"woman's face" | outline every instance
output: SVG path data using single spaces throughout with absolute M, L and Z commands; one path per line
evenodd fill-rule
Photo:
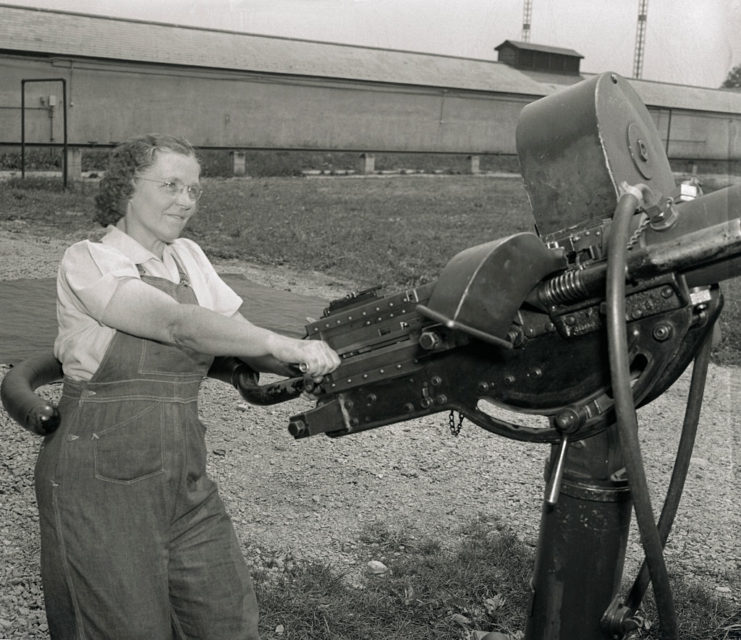
M 154 163 L 134 178 L 134 192 L 129 201 L 124 219 L 125 231 L 157 256 L 161 256 L 164 246 L 179 237 L 188 221 L 197 209 L 196 194 L 200 194 L 199 178 L 200 174 L 200 166 L 194 157 L 169 151 L 156 152 Z

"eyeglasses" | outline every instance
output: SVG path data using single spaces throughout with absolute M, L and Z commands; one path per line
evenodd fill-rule
M 202 187 L 198 184 L 186 185 L 178 179 L 169 179 L 165 180 L 151 179 L 137 176 L 137 179 L 157 183 L 168 194 L 174 198 L 185 191 L 186 191 L 192 201 L 197 202 L 201 197 L 203 193 Z

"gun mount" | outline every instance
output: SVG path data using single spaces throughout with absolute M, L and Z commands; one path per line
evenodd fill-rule
M 376 287 L 331 303 L 321 319 L 306 325 L 306 338 L 326 340 L 342 357 L 341 367 L 314 386 L 300 377 L 261 386 L 248 366 L 236 359 L 218 358 L 208 375 L 232 383 L 248 401 L 259 405 L 286 401 L 309 389 L 316 395 L 316 407 L 291 417 L 288 429 L 296 439 L 321 434 L 337 437 L 452 409 L 490 432 L 513 439 L 552 444 L 526 639 L 531 640 L 604 640 L 624 637 L 634 625 L 633 617 L 651 577 L 664 638 L 677 638 L 673 609 L 662 553 L 681 494 L 698 418 L 711 335 L 723 301 L 718 282 L 741 274 L 741 186 L 686 201 L 681 199 L 651 117 L 627 81 L 607 72 L 524 107 L 517 130 L 518 154 L 537 229 L 473 247 L 453 257 L 435 282 L 384 296 Z M 636 436 L 635 408 L 660 396 L 694 360 L 693 386 L 675 471 L 658 527 L 653 519 Z M 15 419 L 38 433 L 52 432 L 59 415 L 32 392 L 34 388 L 59 376 L 59 365 L 47 357 L 21 364 L 4 378 L 2 403 Z M 617 594 L 632 509 L 634 505 L 647 560 L 627 600 Z M 497 410 L 545 416 L 543 427 L 528 426 L 503 417 Z

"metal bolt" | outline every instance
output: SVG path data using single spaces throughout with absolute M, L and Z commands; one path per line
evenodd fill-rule
M 673 332 L 671 325 L 665 323 L 661 323 L 654 327 L 652 334 L 655 340 L 662 342 L 670 338 Z
M 512 385 L 515 381 L 515 377 L 511 375 L 507 375 L 504 379 L 504 382 L 508 385 Z
M 488 391 L 489 389 L 489 385 L 487 382 L 483 381 L 478 383 L 478 387 L 479 391 L 483 393 Z
M 668 286 L 666 286 L 661 289 L 661 294 L 663 298 L 669 298 L 673 295 L 673 291 L 672 287 Z
M 647 161 L 648 159 L 648 151 L 647 147 L 645 143 L 642 139 L 638 139 L 637 141 L 639 149 L 639 155 L 642 160 Z
M 411 403 L 406 403 L 404 406 L 404 410 L 407 412 L 413 412 L 414 410 L 414 405 Z
M 439 386 L 442 382 L 442 380 L 440 376 L 433 376 L 431 380 L 431 384 L 434 386 Z
M 425 331 L 420 334 L 419 340 L 419 344 L 423 349 L 427 350 L 431 350 L 437 347 L 441 343 L 439 336 L 435 333 L 431 331 Z
M 289 422 L 288 430 L 290 434 L 294 437 L 298 437 L 304 434 L 306 430 L 306 423 L 302 420 L 294 419 Z
M 447 396 L 443 394 L 441 394 L 437 396 L 436 400 L 439 405 L 443 405 L 447 403 Z
M 377 401 L 377 395 L 373 393 L 371 393 L 367 396 L 367 400 L 368 404 L 371 404 Z
M 567 408 L 556 416 L 555 421 L 557 428 L 567 433 L 572 433 L 583 423 L 583 419 L 575 409 L 571 408 Z

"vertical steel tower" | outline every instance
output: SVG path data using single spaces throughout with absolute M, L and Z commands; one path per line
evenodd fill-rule
M 642 73 L 644 52 L 646 28 L 648 4 L 648 0 L 639 0 L 639 6 L 637 24 L 636 39 L 634 55 L 633 73 L 633 77 L 637 79 L 642 78 Z
M 530 42 L 530 34 L 532 11 L 532 0 L 524 0 L 523 9 L 523 14 L 522 31 L 521 40 L 524 42 Z

